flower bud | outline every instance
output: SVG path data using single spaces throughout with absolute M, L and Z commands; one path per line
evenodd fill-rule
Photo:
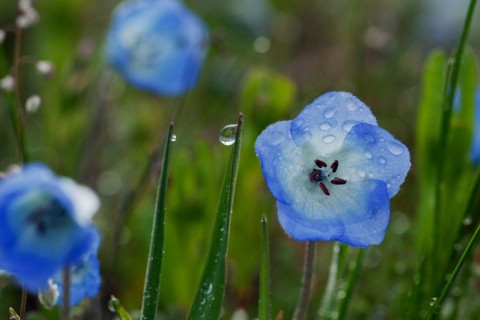
M 8 75 L 1 79 L 0 80 L 0 89 L 6 91 L 13 91 L 15 86 L 15 80 L 13 76 L 9 75 Z
M 25 108 L 27 112 L 32 114 L 37 112 L 39 109 L 41 105 L 41 100 L 40 96 L 36 95 L 31 95 L 27 100 L 25 104 Z
M 39 301 L 46 309 L 50 310 L 57 304 L 59 296 L 59 289 L 58 284 L 54 283 L 52 279 L 49 279 L 48 284 L 48 288 L 41 292 L 39 292 L 38 297 Z
M 41 75 L 47 79 L 51 79 L 55 74 L 55 69 L 53 65 L 50 61 L 41 60 L 36 63 L 35 66 L 40 75 Z

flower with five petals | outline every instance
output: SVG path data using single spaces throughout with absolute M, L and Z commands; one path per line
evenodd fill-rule
M 267 127 L 258 137 L 255 144 L 255 151 L 260 160 L 263 173 L 269 188 L 277 201 L 279 221 L 287 234 L 298 241 L 338 241 L 357 247 L 365 247 L 382 243 L 389 222 L 390 210 L 389 200 L 397 193 L 410 168 L 410 157 L 408 149 L 385 130 L 377 126 L 377 121 L 368 107 L 352 95 L 344 92 L 330 92 L 321 96 L 305 107 L 301 113 L 292 121 L 281 121 Z

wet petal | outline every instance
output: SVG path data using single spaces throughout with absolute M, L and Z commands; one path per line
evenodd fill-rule
M 333 152 L 339 148 L 345 137 L 352 127 L 359 123 L 368 123 L 374 125 L 378 124 L 369 107 L 351 94 L 344 92 L 330 92 L 321 96 L 305 107 L 301 113 L 291 122 L 290 132 L 293 140 L 296 145 L 300 147 L 308 145 L 322 155 L 327 155 Z
M 366 180 L 339 186 L 332 186 L 331 196 L 326 196 L 319 191 L 316 198 L 305 197 L 289 204 L 278 201 L 278 214 L 280 223 L 286 232 L 293 238 L 300 241 L 340 241 L 356 247 L 365 247 L 378 244 L 382 241 L 389 221 L 389 199 L 385 183 L 377 180 Z M 343 188 L 337 191 L 333 188 Z
M 342 148 L 342 153 L 345 157 L 339 172 L 342 178 L 349 180 L 356 180 L 373 179 L 385 181 L 390 199 L 396 194 L 404 181 L 411 165 L 409 151 L 405 145 L 393 137 L 390 133 L 379 127 L 367 124 L 359 124 L 352 128 L 345 139 Z

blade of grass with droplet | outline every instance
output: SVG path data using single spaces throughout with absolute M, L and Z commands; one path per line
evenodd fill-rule
M 271 309 L 270 272 L 270 250 L 268 228 L 268 223 L 267 219 L 265 215 L 263 215 L 261 220 L 262 228 L 261 246 L 260 263 L 260 282 L 259 305 L 259 320 L 271 320 Z
M 147 267 L 140 319 L 147 320 L 151 320 L 155 319 L 157 310 L 160 285 L 161 268 L 163 259 L 164 243 L 164 230 L 166 206 L 166 199 L 171 150 L 172 148 L 173 124 L 171 123 L 168 130 L 168 134 L 165 142 L 164 157 L 161 174 L 158 187 L 155 208 L 149 253 Z
M 118 317 L 119 315 L 120 320 L 132 320 L 131 316 L 129 315 L 123 307 L 118 299 L 112 295 L 110 300 L 108 303 L 109 309 L 113 312 L 117 313 Z
M 220 314 L 224 293 L 226 278 L 226 263 L 225 259 L 227 250 L 228 242 L 230 218 L 232 210 L 240 153 L 242 125 L 244 116 L 240 114 L 238 119 L 237 130 L 235 137 L 235 142 L 226 171 L 225 178 L 221 190 L 219 204 L 216 217 L 209 254 L 208 255 L 206 265 L 193 303 L 188 316 L 189 320 L 210 319 L 218 319 Z

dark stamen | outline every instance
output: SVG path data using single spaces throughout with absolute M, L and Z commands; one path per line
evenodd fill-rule
M 319 185 L 320 189 L 324 192 L 325 195 L 330 195 L 329 191 L 323 182 L 320 182 Z
M 346 184 L 347 181 L 343 179 L 336 177 L 330 181 L 332 184 L 337 185 L 341 185 Z
M 331 168 L 334 173 L 337 171 L 338 165 L 339 164 L 338 160 L 336 160 L 332 163 Z
M 320 160 L 316 159 L 318 160 L 314 160 L 315 164 L 319 167 L 321 168 L 323 167 L 327 167 L 327 163 L 323 162 L 325 161 Z

